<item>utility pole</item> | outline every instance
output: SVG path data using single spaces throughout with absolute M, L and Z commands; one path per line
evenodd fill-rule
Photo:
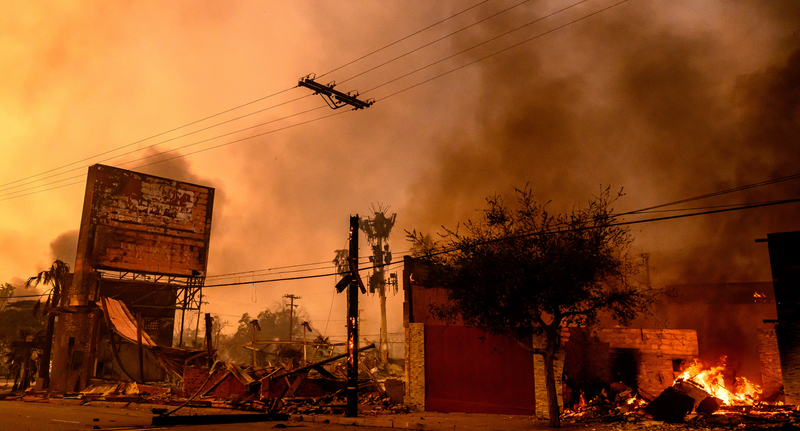
M 336 290 L 340 293 L 347 289 L 348 300 L 347 309 L 347 328 L 348 332 L 347 351 L 347 377 L 346 398 L 347 402 L 346 417 L 356 417 L 358 413 L 358 400 L 357 396 L 358 384 L 358 317 L 359 313 L 358 304 L 358 292 L 366 293 L 366 289 L 358 273 L 358 246 L 359 216 L 350 216 L 349 255 L 347 259 L 350 271 L 343 274 L 343 278 L 335 286 Z
M 347 403 L 346 412 L 346 417 L 357 417 L 358 415 L 358 347 L 358 297 L 359 283 L 360 279 L 358 273 L 358 248 L 359 216 L 350 216 L 350 230 L 349 257 L 351 272 L 350 281 L 347 288 L 348 298 L 348 305 L 347 309 L 348 315 L 347 325 L 348 333 L 348 369 L 347 376 L 346 399 Z
M 348 259 L 350 266 L 350 274 L 344 278 L 335 287 L 340 293 L 345 287 L 343 283 L 347 282 L 347 403 L 346 417 L 358 417 L 358 289 L 366 290 L 358 274 L 358 215 L 350 217 L 350 254 Z
M 294 304 L 294 300 L 297 299 L 303 299 L 293 294 L 287 294 L 283 297 L 290 299 L 290 308 L 289 331 L 289 336 L 288 340 L 292 342 L 293 334 L 293 313 L 295 305 Z

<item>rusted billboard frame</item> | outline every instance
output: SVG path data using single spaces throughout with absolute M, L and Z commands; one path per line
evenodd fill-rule
M 98 164 L 89 167 L 73 283 L 67 291 L 66 304 L 71 312 L 62 314 L 56 329 L 53 352 L 53 378 L 49 388 L 58 391 L 68 391 L 85 387 L 94 370 L 97 326 L 100 320 L 95 309 L 102 278 L 133 277 L 160 281 L 164 278 L 184 295 L 181 308 L 185 309 L 198 302 L 196 295 L 202 287 L 206 272 L 214 192 L 212 188 Z M 71 382 L 70 373 L 76 381 Z

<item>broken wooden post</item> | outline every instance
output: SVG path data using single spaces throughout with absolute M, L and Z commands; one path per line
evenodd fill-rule
M 136 321 L 137 331 L 138 355 L 139 371 L 140 378 L 142 383 L 146 382 L 145 381 L 143 359 L 142 331 L 142 321 L 143 323 L 141 312 L 137 312 L 137 323 Z
M 253 327 L 253 342 L 252 346 L 253 348 L 252 359 L 253 367 L 257 366 L 256 361 L 257 361 L 256 356 L 256 331 L 261 329 L 259 324 L 258 319 L 252 319 L 251 323 Z
M 205 313 L 205 336 L 208 356 L 207 361 L 209 367 L 211 367 L 214 361 L 214 351 L 212 343 L 212 336 L 213 320 L 210 313 Z

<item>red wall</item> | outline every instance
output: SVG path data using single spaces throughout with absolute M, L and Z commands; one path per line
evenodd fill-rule
M 424 268 L 406 256 L 404 263 L 405 318 L 408 323 L 425 323 L 425 407 L 426 411 L 533 415 L 535 411 L 533 357 L 514 341 L 505 336 L 492 335 L 476 328 L 466 327 L 460 322 L 449 326 L 431 316 L 429 309 L 431 303 L 446 303 L 448 294 L 442 289 L 424 287 L 418 283 L 424 279 Z
M 535 405 L 532 355 L 505 336 L 495 336 L 474 328 L 459 326 L 437 326 L 428 324 L 425 328 L 426 398 L 426 410 L 441 412 L 461 412 L 532 415 L 535 411 Z

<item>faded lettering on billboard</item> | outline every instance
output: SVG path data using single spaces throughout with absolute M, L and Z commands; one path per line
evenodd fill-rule
M 204 275 L 206 270 L 214 191 L 215 189 L 102 165 L 95 165 L 90 167 L 76 268 L 105 269 L 180 276 L 195 276 Z

